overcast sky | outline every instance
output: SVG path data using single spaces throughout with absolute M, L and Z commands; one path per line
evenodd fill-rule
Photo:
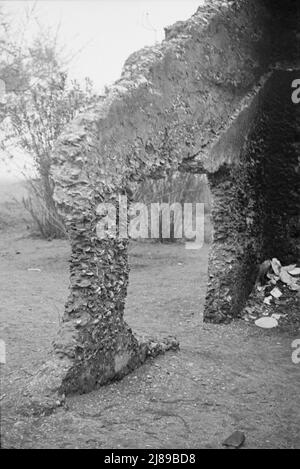
M 71 62 L 69 72 L 71 77 L 83 80 L 86 76 L 92 79 L 96 89 L 100 91 L 119 77 L 124 62 L 131 53 L 147 45 L 151 45 L 164 38 L 164 27 L 172 24 L 179 20 L 185 20 L 195 13 L 202 0 L 77 0 L 45 0 L 31 1 L 27 0 L 19 1 L 10 0 L 0 2 L 15 21 L 20 21 L 20 18 L 24 18 L 24 8 L 28 11 L 34 6 L 34 11 L 27 34 L 34 36 L 38 29 L 37 24 L 45 28 L 49 27 L 56 29 L 59 24 L 59 42 L 67 46 L 67 51 L 77 53 L 75 57 Z M 9 162 L 9 166 L 0 161 L 0 178 L 14 178 L 19 176 L 25 158 L 20 155 Z
M 118 78 L 121 72 L 122 66 L 129 54 L 147 45 L 151 45 L 164 38 L 164 27 L 170 25 L 179 20 L 184 20 L 190 17 L 197 9 L 203 0 L 110 0 L 64 0 L 14 1 L 1 1 L 13 16 L 20 15 L 24 7 L 29 8 L 35 4 L 34 15 L 36 21 L 42 25 L 55 27 L 60 23 L 60 31 L 59 36 L 61 44 L 66 44 L 68 50 L 75 52 L 80 51 L 70 64 L 70 74 L 79 79 L 89 76 L 94 82 L 97 89 L 101 89 Z M 33 34 L 35 30 L 33 21 L 31 25 Z

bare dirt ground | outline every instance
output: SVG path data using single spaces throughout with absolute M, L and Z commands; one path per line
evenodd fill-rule
M 291 343 L 294 338 L 276 329 L 265 331 L 243 321 L 237 321 L 227 325 L 209 325 L 201 323 L 206 284 L 208 246 L 196 251 L 184 249 L 183 245 L 134 244 L 130 251 L 131 269 L 126 318 L 134 330 L 155 336 L 176 335 L 181 344 L 180 351 L 167 353 L 147 363 L 122 380 L 85 395 L 67 398 L 68 409 L 60 408 L 50 416 L 24 417 L 16 412 L 13 394 L 16 389 L 21 389 L 47 355 L 59 324 L 68 287 L 68 260 L 69 248 L 67 241 L 47 241 L 31 238 L 20 227 L 6 227 L 0 233 L 0 251 L 1 321 L 0 338 L 6 341 L 7 363 L 1 366 L 1 432 L 2 448 L 221 448 L 221 442 L 235 430 L 242 430 L 246 435 L 245 448 L 300 448 L 300 365 L 293 364 Z

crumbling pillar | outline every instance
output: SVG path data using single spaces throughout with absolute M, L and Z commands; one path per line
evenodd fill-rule
M 297 70 L 277 70 L 272 73 L 259 93 L 256 100 L 259 104 L 255 109 L 255 113 L 248 122 L 249 130 L 244 142 L 239 148 L 239 155 L 230 166 L 223 165 L 217 172 L 208 175 L 212 196 L 212 221 L 214 229 L 213 242 L 209 258 L 208 285 L 204 317 L 205 321 L 220 322 L 227 321 L 237 316 L 243 307 L 254 284 L 258 271 L 258 267 L 264 260 L 276 257 L 283 263 L 293 263 L 299 261 L 300 247 L 300 200 L 299 141 L 300 137 L 299 118 L 299 109 L 292 99 L 292 84 L 300 74 Z M 221 147 L 227 146 L 225 140 L 232 137 L 229 132 L 225 137 Z
M 248 233 L 251 215 L 247 207 L 243 207 L 239 202 L 237 181 L 234 177 L 235 171 L 231 168 L 223 167 L 216 173 L 209 175 L 209 181 L 212 194 L 212 211 L 211 216 L 213 227 L 213 242 L 210 252 L 209 259 L 207 293 L 204 316 L 205 321 L 220 322 L 229 321 L 239 313 L 249 294 L 255 281 L 256 269 L 256 256 L 255 245 Z

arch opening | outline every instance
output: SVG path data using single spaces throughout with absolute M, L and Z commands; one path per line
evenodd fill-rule
M 296 110 L 290 98 L 290 82 L 299 72 L 286 69 L 271 71 L 283 55 L 281 45 L 293 44 L 294 36 L 283 32 L 284 41 L 272 46 L 272 31 L 278 31 L 276 20 L 271 20 L 268 2 L 245 0 L 227 3 L 216 1 L 213 9 L 206 3 L 189 21 L 177 23 L 166 31 L 166 40 L 161 44 L 135 53 L 126 61 L 121 77 L 90 111 L 78 117 L 59 139 L 53 159 L 53 174 L 56 202 L 67 227 L 72 250 L 70 261 L 70 293 L 67 301 L 62 325 L 55 341 L 53 355 L 38 373 L 28 389 L 35 407 L 55 406 L 59 394 L 61 403 L 65 394 L 89 391 L 112 380 L 121 378 L 150 357 L 178 347 L 177 341 L 169 338 L 155 342 L 138 340 L 123 318 L 128 282 L 128 240 L 119 236 L 118 230 L 104 238 L 98 237 L 97 226 L 102 217 L 98 205 L 109 204 L 117 210 L 120 197 L 132 198 L 131 185 L 150 178 L 161 178 L 173 170 L 207 174 L 213 201 L 212 218 L 214 233 L 209 259 L 208 278 L 204 320 L 212 322 L 226 322 L 238 316 L 255 281 L 257 263 L 275 252 L 285 261 L 297 251 L 297 187 L 299 172 L 299 125 L 295 115 Z M 290 62 L 294 57 L 295 48 L 291 47 Z M 40 389 L 47 389 L 46 396 L 41 397 Z M 289 199 L 293 208 L 285 209 Z M 281 158 L 283 151 L 288 158 Z M 283 183 L 283 174 L 288 183 Z

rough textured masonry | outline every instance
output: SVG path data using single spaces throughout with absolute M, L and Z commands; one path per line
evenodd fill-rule
M 53 160 L 53 178 L 55 182 L 55 198 L 60 212 L 66 224 L 72 249 L 70 264 L 70 291 L 61 328 L 55 342 L 53 355 L 36 376 L 27 391 L 35 398 L 43 388 L 46 395 L 86 392 L 113 379 L 118 379 L 143 362 L 147 357 L 178 346 L 172 338 L 159 343 L 148 340 L 139 341 L 123 319 L 128 277 L 127 242 L 113 235 L 105 240 L 97 239 L 96 225 L 102 215 L 96 212 L 99 202 L 117 203 L 120 195 L 130 195 L 131 185 L 146 178 L 158 178 L 176 169 L 207 174 L 212 192 L 214 237 L 210 255 L 205 320 L 216 322 L 227 321 L 239 314 L 255 281 L 257 262 L 275 254 L 283 260 L 295 259 L 299 224 L 299 123 L 296 119 L 296 105 L 291 102 L 291 81 L 300 77 L 297 61 L 299 57 L 297 2 L 286 1 L 284 12 L 277 1 L 238 0 L 229 2 L 209 1 L 189 19 L 166 29 L 166 38 L 162 43 L 132 54 L 125 63 L 121 77 L 89 112 L 79 116 L 66 130 L 60 139 Z

